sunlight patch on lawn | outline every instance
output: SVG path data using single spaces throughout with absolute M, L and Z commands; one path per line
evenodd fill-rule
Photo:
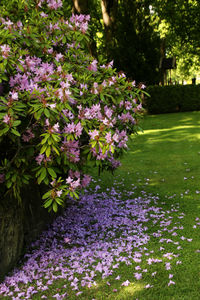
M 128 286 L 123 288 L 123 290 L 121 290 L 121 291 L 118 295 L 119 299 L 121 295 L 121 297 L 122 297 L 128 294 L 130 296 L 134 296 L 135 293 L 140 291 L 144 289 L 145 285 L 141 283 L 134 283 L 136 282 L 132 283 Z
M 175 130 L 184 129 L 188 129 L 193 128 L 200 129 L 200 126 L 190 125 L 185 125 L 181 126 L 176 126 L 169 128 L 160 129 L 156 129 L 144 130 L 144 132 L 139 134 L 143 134 L 144 135 L 159 132 L 157 133 L 162 132 L 166 132 Z M 199 137 L 197 138 L 200 138 L 200 135 L 199 134 L 195 134 Z M 193 135 L 195 135 L 194 133 Z

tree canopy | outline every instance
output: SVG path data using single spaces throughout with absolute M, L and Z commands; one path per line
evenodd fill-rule
M 158 83 L 161 79 L 162 75 L 159 71 L 159 63 L 161 57 L 177 56 L 177 68 L 176 75 L 177 79 L 192 76 L 198 71 L 200 62 L 199 58 L 200 50 L 199 30 L 200 16 L 200 3 L 196 0 L 114 0 L 89 0 L 85 1 L 79 0 L 73 0 L 72 5 L 72 10 L 77 13 L 87 13 L 91 15 L 90 31 L 93 42 L 90 46 L 90 51 L 94 56 L 103 55 L 110 59 L 114 59 L 114 65 L 119 70 L 125 70 L 129 77 L 136 79 L 136 81 L 143 81 L 148 84 L 153 84 Z

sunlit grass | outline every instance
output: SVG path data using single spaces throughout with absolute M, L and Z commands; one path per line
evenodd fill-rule
M 173 276 L 177 284 L 172 287 L 166 286 L 166 276 L 165 272 L 161 273 L 157 284 L 151 289 L 142 289 L 132 297 L 127 295 L 125 298 L 121 295 L 121 299 L 147 299 L 164 300 L 179 299 L 196 300 L 200 299 L 199 293 L 200 289 L 200 254 L 194 251 L 200 248 L 199 231 L 193 230 L 194 220 L 195 217 L 200 217 L 200 122 L 200 112 L 194 112 L 190 113 L 166 114 L 165 115 L 147 116 L 143 119 L 142 125 L 144 131 L 135 136 L 129 144 L 129 151 L 124 157 L 122 161 L 122 165 L 116 172 L 115 177 L 120 176 L 124 178 L 124 186 L 129 187 L 133 184 L 137 186 L 136 192 L 144 189 L 150 193 L 155 194 L 159 194 L 161 202 L 166 201 L 165 206 L 167 210 L 172 203 L 180 203 L 180 211 L 183 211 L 186 215 L 183 221 L 184 230 L 180 234 L 193 238 L 193 242 L 186 246 L 183 250 L 181 259 L 183 263 L 180 267 L 178 272 Z M 101 177 L 104 186 L 113 185 L 114 177 L 111 181 L 110 175 L 105 172 Z M 158 245 L 150 242 L 149 246 L 156 251 Z M 171 245 L 168 245 L 168 252 L 170 252 Z M 144 178 L 148 178 L 149 182 L 145 182 Z M 160 271 L 158 265 L 156 271 Z M 117 299 L 113 295 L 113 299 Z

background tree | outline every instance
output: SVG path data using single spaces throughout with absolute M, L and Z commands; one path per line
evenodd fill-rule
M 110 60 L 114 58 L 114 65 L 119 70 L 123 69 L 127 74 L 130 77 L 139 81 L 144 81 L 149 84 L 158 82 L 159 49 L 160 43 L 159 35 L 155 33 L 152 24 L 151 19 L 150 8 L 149 10 L 150 1 L 146 0 L 140 1 L 135 0 L 135 1 L 124 0 L 120 1 L 111 1 L 101 1 L 101 5 L 104 27 L 104 43 L 102 48 L 100 51 L 104 52 Z
M 76 14 L 90 14 L 91 19 L 90 24 L 90 36 L 92 41 L 89 46 L 90 52 L 94 57 L 101 56 L 105 57 L 109 60 L 114 60 L 114 65 L 117 69 L 119 71 L 123 69 L 129 76 L 138 82 L 143 81 L 148 84 L 158 83 L 159 52 L 160 44 L 159 34 L 154 31 L 154 24 L 153 24 L 149 6 L 152 1 L 146 0 L 139 1 L 137 0 L 120 0 L 89 0 L 85 1 L 79 0 L 74 0 L 70 2 L 72 11 Z
M 160 57 L 165 57 L 176 56 L 178 69 L 176 73 L 179 79 L 184 77 L 193 76 L 194 70 L 199 65 L 200 49 L 199 33 L 200 13 L 200 2 L 196 0 L 191 1 L 185 0 L 89 0 L 85 1 L 81 0 L 72 0 L 64 2 L 67 7 L 71 6 L 70 12 L 77 14 L 90 14 L 91 18 L 90 25 L 90 35 L 92 41 L 89 46 L 90 52 L 95 57 L 101 56 L 106 57 L 110 60 L 114 59 L 114 65 L 119 72 L 122 68 L 130 76 L 138 81 L 144 81 L 148 84 L 153 84 L 166 81 L 166 74 L 163 69 L 159 70 Z M 67 13 L 70 13 L 68 8 Z
M 165 55 L 170 56 L 176 56 L 177 60 L 177 72 L 172 72 L 178 77 L 175 79 L 187 79 L 190 75 L 190 77 L 195 75 L 194 73 L 198 72 L 200 65 L 200 42 L 199 37 L 200 15 L 200 2 L 195 0 L 191 1 L 185 0 L 168 0 L 170 1 L 152 0 L 151 3 L 151 11 L 154 24 L 155 31 L 157 31 L 162 39 L 165 40 Z

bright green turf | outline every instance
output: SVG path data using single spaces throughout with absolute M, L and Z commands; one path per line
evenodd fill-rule
M 177 272 L 172 271 L 176 285 L 168 287 L 166 285 L 167 274 L 159 269 L 159 263 L 155 269 L 160 275 L 153 289 L 143 289 L 144 282 L 140 281 L 136 284 L 134 289 L 130 287 L 122 288 L 120 293 L 115 295 L 111 294 L 106 296 L 103 291 L 96 294 L 96 299 L 130 299 L 173 300 L 196 300 L 200 299 L 200 253 L 194 252 L 200 248 L 200 229 L 193 229 L 194 221 L 195 217 L 200 217 L 200 195 L 195 192 L 200 190 L 200 112 L 188 112 L 186 113 L 181 113 L 145 116 L 141 125 L 144 131 L 130 141 L 129 146 L 129 151 L 124 157 L 122 161 L 122 166 L 118 169 L 113 179 L 109 173 L 102 174 L 101 178 L 105 187 L 111 185 L 114 179 L 118 177 L 124 178 L 125 186 L 128 189 L 132 183 L 136 184 L 139 190 L 145 189 L 145 191 L 155 194 L 159 193 L 160 202 L 165 201 L 167 210 L 172 203 L 180 203 L 180 211 L 186 214 L 185 218 L 181 221 L 185 229 L 180 233 L 184 236 L 193 238 L 192 243 L 186 243 L 181 253 L 182 265 L 177 268 Z M 124 273 L 129 274 L 131 268 L 124 266 Z M 149 184 L 145 186 L 143 178 L 149 178 Z M 159 246 L 151 244 L 150 248 L 156 250 Z M 166 196 L 171 196 L 177 194 L 171 199 L 167 199 Z M 170 245 L 168 244 L 168 252 L 170 252 Z M 184 181 L 184 177 L 190 178 Z M 184 193 L 189 190 L 188 194 Z
M 129 142 L 129 151 L 124 156 L 122 160 L 122 166 L 115 172 L 114 177 L 105 171 L 101 176 L 101 180 L 105 186 L 110 185 L 111 186 L 114 179 L 119 176 L 123 178 L 127 187 L 132 183 L 136 184 L 139 188 L 144 186 L 144 178 L 150 178 L 149 185 L 144 189 L 154 194 L 158 193 L 164 199 L 166 195 L 170 196 L 174 194 L 179 195 L 189 189 L 190 191 L 188 195 L 186 194 L 183 199 L 178 198 L 183 209 L 189 213 L 195 213 L 200 215 L 200 195 L 196 194 L 196 190 L 200 190 L 200 112 L 189 112 L 185 113 L 180 113 L 145 116 L 141 123 L 143 130 Z M 184 177 L 191 178 L 188 180 L 184 180 Z

